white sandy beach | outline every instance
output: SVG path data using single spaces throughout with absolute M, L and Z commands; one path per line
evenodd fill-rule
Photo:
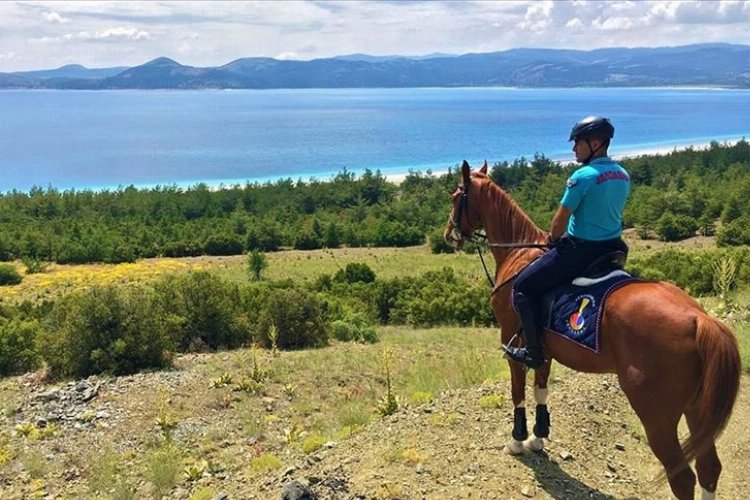
M 611 155 L 613 159 L 618 160 L 633 158 L 646 155 L 661 155 L 690 148 L 697 150 L 708 149 L 712 141 L 697 143 L 681 142 L 648 146 L 650 145 L 629 148 L 626 146 L 619 149 L 614 143 L 611 150 Z M 393 173 L 389 172 L 383 174 L 389 182 L 399 184 L 408 176 L 408 172 L 397 172 Z M 736 137 L 719 139 L 715 141 L 723 145 L 733 145 L 743 140 L 747 140 L 747 137 Z M 573 163 L 575 159 L 571 152 L 570 156 L 551 158 L 555 161 L 564 164 Z M 448 172 L 448 168 L 440 170 L 432 169 L 432 174 L 436 176 L 442 175 Z M 488 159 L 488 164 L 491 166 L 496 162 Z M 481 165 L 471 165 L 475 168 Z M 529 158 L 534 156 L 532 154 L 526 157 Z

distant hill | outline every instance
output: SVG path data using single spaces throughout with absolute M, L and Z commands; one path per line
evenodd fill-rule
M 80 79 L 100 79 L 115 75 L 130 68 L 125 66 L 91 69 L 81 65 L 75 64 L 71 64 L 56 69 L 20 72 L 15 72 L 10 74 L 20 77 L 31 79 L 50 79 L 57 78 Z
M 351 55 L 307 61 L 278 60 L 271 58 L 242 58 L 219 67 L 202 68 L 182 65 L 172 59 L 158 58 L 137 67 L 90 69 L 74 65 L 54 70 L 0 74 L 0 88 L 192 89 L 215 88 L 322 88 L 504 86 L 529 87 L 628 86 L 720 86 L 750 88 L 750 46 L 725 44 L 699 44 L 677 47 L 643 48 L 611 48 L 588 51 L 548 49 L 519 49 L 490 53 L 455 55 L 435 54 L 417 57 Z

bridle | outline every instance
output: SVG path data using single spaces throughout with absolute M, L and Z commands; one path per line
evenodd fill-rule
M 463 185 L 459 185 L 460 197 L 455 211 L 458 212 L 454 218 L 454 210 L 450 210 L 449 221 L 451 227 L 450 238 L 456 243 L 455 247 L 457 248 L 458 243 L 465 240 L 475 243 L 482 265 L 491 288 L 494 288 L 494 282 L 489 272 L 481 250 L 481 245 L 477 244 L 477 240 L 483 240 L 489 248 L 550 248 L 550 244 L 526 243 L 495 243 L 487 241 L 487 234 L 477 233 L 474 229 L 469 233 L 465 233 L 460 227 L 460 222 L 464 212 L 468 212 L 468 202 L 469 188 L 471 185 L 471 178 Z M 498 289 L 516 277 L 514 276 L 502 283 Z

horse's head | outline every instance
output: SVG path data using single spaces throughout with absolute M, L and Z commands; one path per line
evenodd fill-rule
M 452 195 L 452 207 L 444 234 L 445 241 L 454 248 L 460 249 L 466 239 L 471 239 L 475 231 L 481 227 L 481 223 L 478 212 L 476 209 L 476 203 L 469 203 L 472 196 L 472 173 L 468 162 L 464 160 L 461 168 L 462 182 L 457 188 Z M 486 175 L 487 171 L 487 163 L 485 159 L 484 165 L 477 171 L 482 175 Z

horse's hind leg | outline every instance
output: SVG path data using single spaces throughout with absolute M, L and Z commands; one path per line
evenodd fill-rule
M 716 451 L 715 445 L 712 445 L 709 449 L 697 456 L 695 466 L 699 483 L 702 488 L 702 500 L 713 500 L 717 487 L 718 479 L 722 470 L 722 465 Z M 697 409 L 691 409 L 685 412 L 687 423 L 691 433 L 697 432 L 698 420 Z
M 644 426 L 651 449 L 667 471 L 673 470 L 684 464 L 685 458 L 680 445 L 677 433 L 677 420 L 665 419 L 658 416 L 652 416 L 655 420 L 645 418 L 639 415 Z M 678 500 L 693 500 L 696 480 L 695 475 L 689 466 L 684 466 L 668 478 L 671 489 Z

